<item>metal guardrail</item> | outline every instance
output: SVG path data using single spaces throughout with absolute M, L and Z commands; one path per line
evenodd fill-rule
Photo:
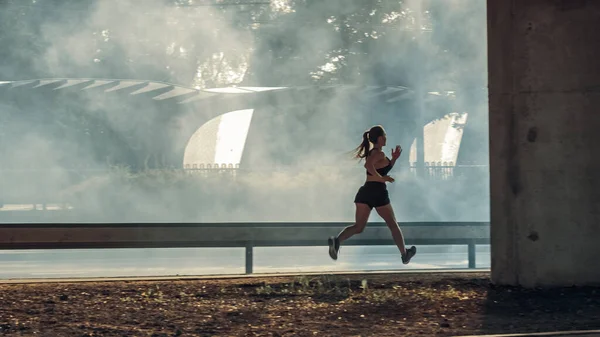
M 352 223 L 319 223 L 313 222 L 303 223 L 293 222 L 291 223 L 9 223 L 0 224 L 0 249 L 34 249 L 129 248 L 172 248 L 195 247 L 244 247 L 246 251 L 246 274 L 253 273 L 253 247 L 326 246 L 328 236 L 336 234 Z M 489 222 L 408 222 L 400 225 L 408 245 L 468 245 L 468 268 L 476 268 L 476 244 L 489 244 Z M 369 223 L 363 233 L 346 241 L 343 245 L 358 246 L 381 245 L 394 245 L 390 232 L 385 223 Z

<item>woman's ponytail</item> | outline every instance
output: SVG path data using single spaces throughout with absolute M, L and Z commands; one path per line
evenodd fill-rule
M 355 157 L 360 159 L 368 157 L 370 148 L 369 133 L 369 131 L 367 131 L 363 133 L 363 138 L 362 142 L 355 150 Z

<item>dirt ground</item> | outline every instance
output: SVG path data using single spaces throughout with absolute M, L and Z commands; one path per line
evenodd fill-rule
M 600 288 L 566 288 L 546 290 L 526 290 L 490 285 L 488 273 L 426 274 L 347 275 L 159 281 L 123 281 L 64 283 L 0 284 L 0 335 L 19 336 L 312 336 L 450 336 L 471 334 L 596 329 L 600 327 Z

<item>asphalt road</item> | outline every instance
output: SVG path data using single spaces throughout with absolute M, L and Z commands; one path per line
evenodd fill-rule
M 0 251 L 0 279 L 29 278 L 106 277 L 151 276 L 172 276 L 244 274 L 245 270 L 245 249 L 225 248 L 180 248 L 178 249 L 123 249 L 49 250 L 30 250 Z M 341 248 L 339 260 L 333 262 L 327 254 L 327 247 L 306 247 L 254 248 L 254 273 L 324 272 L 331 271 L 425 269 L 463 269 L 468 267 L 466 246 L 420 246 L 418 252 L 409 265 L 403 265 L 396 247 L 358 247 L 350 246 Z M 477 246 L 476 268 L 490 268 L 489 246 Z

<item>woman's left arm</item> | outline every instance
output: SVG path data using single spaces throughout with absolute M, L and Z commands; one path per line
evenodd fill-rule
M 399 158 L 402 151 L 402 149 L 398 144 L 395 149 L 396 150 L 392 149 L 392 158 L 390 161 L 390 165 L 393 166 L 398 158 Z

